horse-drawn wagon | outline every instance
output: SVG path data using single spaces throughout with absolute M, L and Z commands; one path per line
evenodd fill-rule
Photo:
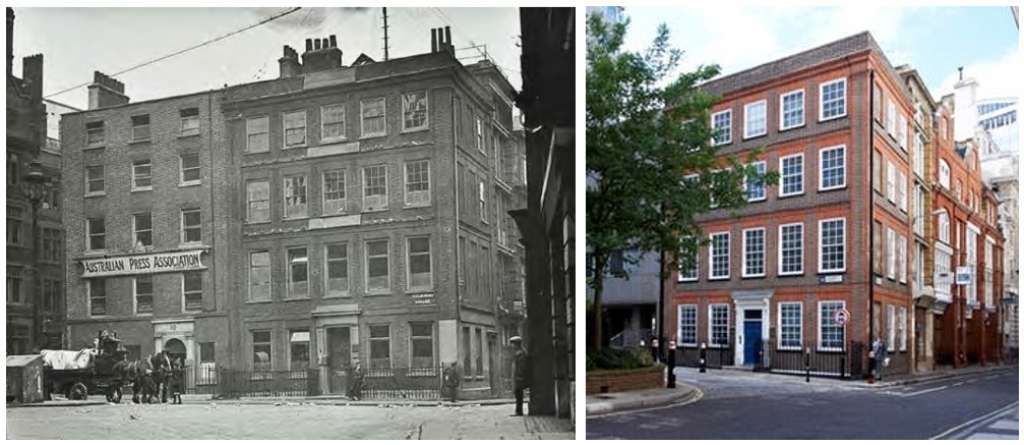
M 79 351 L 59 350 L 44 350 L 40 352 L 43 358 L 43 366 L 44 392 L 46 399 L 50 399 L 51 393 L 55 392 L 73 400 L 85 400 L 90 395 L 103 394 L 109 402 L 120 402 L 124 386 L 123 373 L 116 369 L 117 364 L 125 361 L 126 352 L 116 335 L 103 330 L 98 335 L 93 348 L 87 348 Z

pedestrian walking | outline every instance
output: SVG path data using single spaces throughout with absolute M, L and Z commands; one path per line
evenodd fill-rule
M 450 362 L 445 368 L 443 374 L 443 386 L 452 403 L 456 402 L 458 386 L 460 380 L 456 362 Z
M 361 396 L 364 383 L 364 372 L 359 361 L 355 360 L 349 369 L 348 376 L 348 396 L 350 400 L 361 400 Z
M 522 344 L 522 339 L 518 336 L 512 336 L 509 340 L 514 349 L 514 394 L 516 402 L 515 416 L 523 416 L 523 402 L 525 389 L 530 388 L 530 374 L 528 364 L 528 355 Z

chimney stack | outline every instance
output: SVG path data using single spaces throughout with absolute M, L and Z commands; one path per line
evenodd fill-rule
M 437 29 L 432 27 L 431 32 L 431 53 L 437 52 L 438 50 L 438 42 Z
M 306 39 L 306 52 L 302 54 L 302 60 L 301 67 L 303 73 L 309 73 L 337 68 L 342 66 L 342 51 L 337 46 L 337 40 L 335 35 L 331 35 L 327 38 Z
M 7 45 L 6 49 L 7 53 L 7 74 L 8 78 L 12 76 L 13 52 L 13 33 L 15 14 L 11 7 L 6 7 L 7 25 Z
M 283 46 L 283 56 L 278 60 L 280 69 L 279 78 L 286 78 L 299 76 L 302 72 L 302 67 L 299 61 L 298 54 L 294 49 L 287 45 Z
M 451 40 L 451 31 L 449 26 L 445 26 L 444 28 L 435 28 L 431 29 L 431 52 L 447 51 L 454 56 L 455 52 Z
M 124 84 L 98 71 L 94 71 L 94 82 L 88 86 L 89 95 L 88 106 L 89 110 L 126 104 L 129 102 L 129 97 L 124 94 Z
M 32 98 L 41 99 L 43 86 L 43 54 L 36 54 L 23 58 L 23 67 L 22 80 L 26 86 L 28 92 Z
M 960 66 L 959 68 L 958 66 L 959 78 L 958 80 L 961 81 L 963 80 L 963 66 Z

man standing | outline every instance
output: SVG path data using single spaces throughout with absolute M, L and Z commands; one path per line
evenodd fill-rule
M 456 362 L 452 362 L 444 369 L 443 376 L 443 383 L 452 403 L 456 403 L 457 391 L 459 380 L 458 370 L 456 366 Z
M 516 403 L 515 416 L 523 416 L 523 406 L 524 390 L 529 387 L 528 355 L 522 345 L 522 339 L 518 336 L 512 336 L 509 340 L 514 349 L 514 392 Z

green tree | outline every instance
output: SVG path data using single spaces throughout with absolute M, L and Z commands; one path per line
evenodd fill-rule
M 700 85 L 719 74 L 718 65 L 700 66 L 696 70 L 670 77 L 678 66 L 683 52 L 669 46 L 669 29 L 662 23 L 651 46 L 642 53 L 622 50 L 622 45 L 628 22 L 610 25 L 595 14 L 588 17 L 586 103 L 586 162 L 587 170 L 586 213 L 587 243 L 592 264 L 588 265 L 589 285 L 593 288 L 591 340 L 593 352 L 602 348 L 602 319 L 601 296 L 611 254 L 632 247 L 645 251 L 664 251 L 661 275 L 663 281 L 678 267 L 692 267 L 691 254 L 705 241 L 695 216 L 715 208 L 737 208 L 746 204 L 745 182 L 767 185 L 775 180 L 774 174 L 761 174 L 747 164 L 758 152 L 753 150 L 744 162 L 719 154 L 712 142 L 709 109 L 719 99 L 701 90 Z M 626 256 L 625 263 L 633 263 L 638 259 Z

